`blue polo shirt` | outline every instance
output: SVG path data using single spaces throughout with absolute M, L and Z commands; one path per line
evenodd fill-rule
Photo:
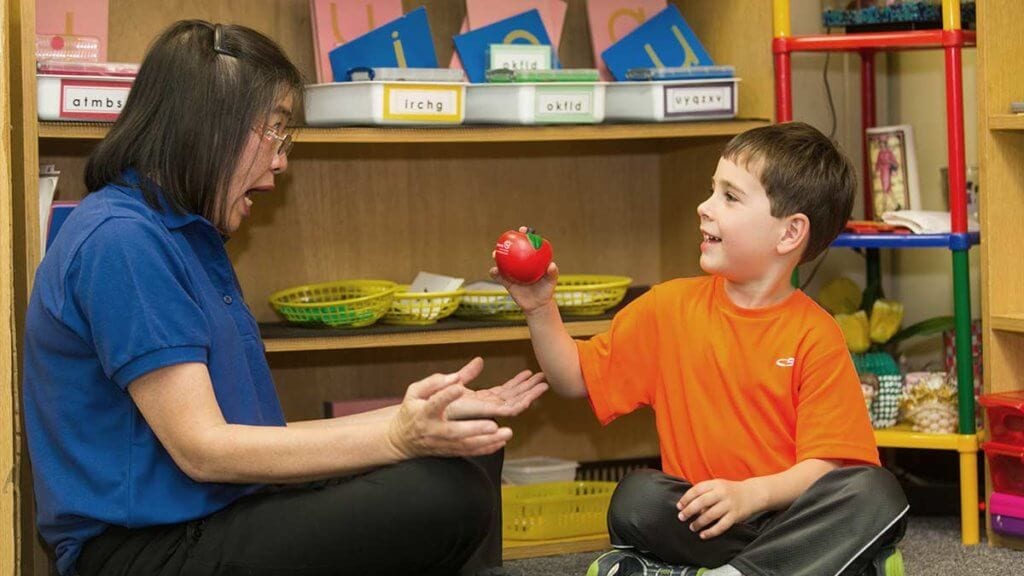
M 124 185 L 110 185 L 87 196 L 68 218 L 36 272 L 34 287 L 27 312 L 24 351 L 23 403 L 29 450 L 34 475 L 38 529 L 55 551 L 60 574 L 71 574 L 83 543 L 113 525 L 135 528 L 189 521 L 212 514 L 259 487 L 254 485 L 197 483 L 180 471 L 133 403 L 126 389 L 135 379 L 159 368 L 190 361 L 207 364 L 218 404 L 228 423 L 283 427 L 285 421 L 266 361 L 256 322 L 247 307 L 218 231 L 203 217 L 154 210 L 144 202 L 134 173 L 127 173 Z

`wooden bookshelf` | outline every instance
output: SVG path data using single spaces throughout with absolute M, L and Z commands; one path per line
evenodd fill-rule
M 703 197 L 726 139 L 774 118 L 770 3 L 745 1 L 675 2 L 716 61 L 734 65 L 740 78 L 739 109 L 743 119 L 685 124 L 540 127 L 374 128 L 298 128 L 287 173 L 278 179 L 276 191 L 256 198 L 250 221 L 227 245 L 248 303 L 261 324 L 279 321 L 267 302 L 269 294 L 286 287 L 340 279 L 375 278 L 408 281 L 421 269 L 473 279 L 486 278 L 491 245 L 503 229 L 529 223 L 552 240 L 562 273 L 610 273 L 627 275 L 644 285 L 699 272 L 697 205 Z M 492 385 L 535 363 L 522 325 L 454 330 L 300 338 L 267 337 L 268 357 L 286 414 L 293 419 L 317 417 L 323 401 L 394 395 L 425 374 L 456 368 L 475 354 L 487 357 L 487 367 L 479 385 Z M 12 210 L 0 211 L 11 216 L 15 328 L 11 343 L 19 339 L 39 252 L 38 165 L 56 163 L 62 171 L 57 200 L 75 200 L 86 194 L 81 180 L 87 156 L 110 126 L 37 121 L 34 57 L 35 0 L 13 0 L 4 7 L 11 24 L 11 47 L 4 55 L 10 67 L 11 116 Z M 274 37 L 308 78 L 315 78 L 308 3 L 285 0 L 110 0 L 108 59 L 138 63 L 152 39 L 169 24 L 183 17 L 247 25 Z M 601 429 L 585 404 L 545 396 L 531 412 L 515 419 L 516 438 L 509 447 L 510 457 L 544 454 L 591 461 L 657 453 L 654 426 L 649 414 L 630 416 Z M 31 480 L 13 424 L 0 419 L 0 442 L 13 447 L 18 480 L 15 510 L 15 551 L 4 548 L 5 534 L 0 527 L 0 574 L 17 557 L 14 575 L 48 576 L 50 559 L 35 535 Z M 440 63 L 450 61 L 451 40 L 465 17 L 464 3 L 453 0 L 404 0 L 405 11 L 426 5 Z M 559 55 L 566 67 L 593 67 L 584 0 L 570 0 Z M 607 328 L 607 319 L 573 323 L 575 336 L 587 336 Z M 524 546 L 513 554 L 537 554 L 560 548 Z
M 1021 55 L 1024 44 L 1020 23 L 1024 17 L 1024 4 L 1011 0 L 988 0 L 978 3 L 978 51 L 979 151 L 981 182 L 980 224 L 984 240 L 981 246 L 982 283 L 981 288 L 984 378 L 984 392 L 989 393 L 1024 389 L 1024 315 L 1020 312 L 1024 294 L 1024 264 L 1016 248 L 1024 243 L 1024 138 L 1024 116 L 1008 114 L 1011 102 L 1024 99 L 1024 77 L 1021 73 Z M 989 544 L 1024 549 L 1024 539 L 1003 536 L 989 529 L 988 534 Z M 986 473 L 986 493 L 992 492 L 991 480 Z

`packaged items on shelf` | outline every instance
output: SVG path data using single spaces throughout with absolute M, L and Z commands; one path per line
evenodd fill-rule
M 37 100 L 38 116 L 40 120 L 55 120 L 101 122 L 110 122 L 116 119 L 123 107 L 138 70 L 138 64 L 73 62 L 50 61 L 37 63 Z
M 826 28 L 844 28 L 848 32 L 861 32 L 936 29 L 942 29 L 942 3 L 935 0 L 856 0 L 852 3 L 848 0 L 829 0 L 821 18 Z M 976 21 L 975 2 L 967 0 L 960 3 L 960 19 L 963 29 L 973 29 Z
M 904 419 L 911 424 L 913 431 L 937 434 L 952 434 L 958 431 L 958 407 L 956 386 L 949 383 L 948 375 L 944 372 L 911 372 L 906 375 L 903 399 L 901 407 Z

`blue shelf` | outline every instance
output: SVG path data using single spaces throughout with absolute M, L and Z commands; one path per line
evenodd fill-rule
M 889 248 L 893 249 L 912 248 L 944 248 L 952 250 L 965 250 L 980 243 L 980 235 L 977 231 L 964 234 L 908 234 L 904 235 L 888 234 L 842 234 L 832 243 L 832 247 L 859 248 Z

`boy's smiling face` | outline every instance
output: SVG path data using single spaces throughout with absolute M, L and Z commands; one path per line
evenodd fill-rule
M 759 179 L 746 168 L 722 157 L 713 176 L 711 196 L 697 207 L 702 235 L 700 266 L 706 273 L 720 275 L 731 281 L 742 283 L 761 280 L 783 255 L 777 250 L 786 230 L 786 219 L 772 216 L 769 198 Z

